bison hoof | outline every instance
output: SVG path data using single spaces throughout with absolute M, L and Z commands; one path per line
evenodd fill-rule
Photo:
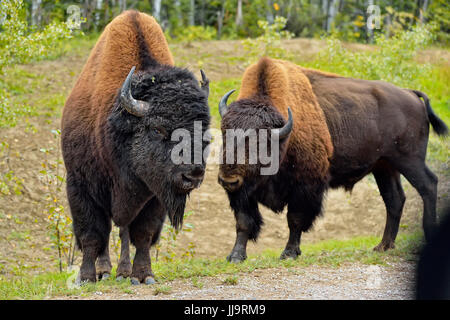
M 155 279 L 151 276 L 149 276 L 145 278 L 144 283 L 147 285 L 152 285 L 156 283 Z
M 116 274 L 116 278 L 120 276 L 122 279 L 130 277 L 130 276 L 132 272 L 132 267 L 130 263 L 125 263 L 121 262 L 123 263 L 119 263 Z
M 138 278 L 134 277 L 133 276 L 130 280 L 132 285 L 140 285 L 140 282 Z
M 285 249 L 282 253 L 280 257 L 281 260 L 284 260 L 289 258 L 296 259 L 297 259 L 298 256 L 302 254 L 301 253 L 300 248 L 299 250 L 298 248 L 294 250 L 290 249 Z
M 228 256 L 227 257 L 227 261 L 233 263 L 240 263 L 246 260 L 247 256 L 244 254 L 239 254 L 233 253 Z
M 390 249 L 394 249 L 395 247 L 395 246 L 394 242 L 386 243 L 381 242 L 380 244 L 376 246 L 373 250 L 375 251 L 382 252 L 386 251 Z
M 110 274 L 105 272 L 106 273 L 100 274 L 98 276 L 98 280 L 99 280 L 103 281 L 108 279 L 110 278 Z

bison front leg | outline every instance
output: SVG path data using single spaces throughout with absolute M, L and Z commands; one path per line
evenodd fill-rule
M 131 278 L 132 284 L 144 283 L 148 285 L 155 283 L 154 275 L 151 268 L 150 247 L 158 240 L 164 221 L 166 215 L 165 210 L 157 199 L 154 198 L 148 202 L 136 218 L 131 224 L 129 229 L 130 239 L 136 248 L 136 252 L 132 267 Z
M 287 219 L 290 232 L 288 241 L 285 248 L 280 257 L 280 259 L 294 258 L 295 260 L 301 253 L 300 247 L 301 233 L 302 233 L 301 228 L 301 215 L 297 212 L 288 211 L 287 215 Z
M 130 259 L 130 244 L 129 225 L 124 227 L 120 227 L 119 235 L 121 240 L 121 251 L 120 258 L 116 274 L 116 279 L 119 280 L 130 277 L 132 271 L 132 267 Z
M 112 266 L 110 260 L 109 247 L 109 243 L 100 254 L 97 259 L 96 265 L 96 269 L 97 275 L 99 280 L 105 280 L 109 278 L 111 273 Z
M 237 219 L 236 228 L 236 239 L 235 244 L 231 252 L 227 257 L 227 261 L 231 262 L 236 263 L 244 261 L 247 257 L 246 250 L 247 244 L 249 237 L 248 229 L 246 224 L 242 222 L 246 217 L 242 217 Z M 241 220 L 241 222 L 238 221 Z M 240 214 L 243 215 L 245 214 Z
M 279 259 L 296 258 L 301 254 L 300 246 L 301 234 L 309 230 L 312 226 L 316 218 L 321 214 L 323 197 L 325 190 L 325 183 L 319 183 L 316 185 L 312 184 L 308 185 L 298 184 L 297 189 L 293 194 L 294 195 L 288 205 L 287 219 L 290 232 L 289 239 L 284 250 Z
M 235 211 L 236 225 L 236 239 L 235 244 L 230 254 L 227 258 L 228 261 L 233 263 L 240 262 L 244 261 L 247 257 L 246 251 L 248 239 L 256 241 L 263 223 L 262 217 L 258 209 L 256 201 L 249 200 L 249 206 L 244 212 L 243 210 Z

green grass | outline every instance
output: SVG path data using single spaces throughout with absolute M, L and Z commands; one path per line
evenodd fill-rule
M 158 262 L 151 264 L 158 283 L 154 288 L 154 294 L 166 294 L 171 292 L 170 280 L 191 278 L 193 286 L 200 288 L 204 285 L 199 279 L 206 276 L 227 275 L 223 280 L 225 284 L 233 285 L 238 282 L 237 273 L 248 273 L 258 269 L 262 269 L 282 267 L 286 268 L 318 266 L 338 267 L 343 264 L 350 263 L 359 263 L 369 265 L 381 265 L 388 266 L 388 262 L 393 262 L 401 260 L 414 261 L 421 246 L 422 232 L 413 232 L 411 233 L 403 233 L 398 236 L 395 249 L 382 253 L 371 250 L 381 241 L 378 237 L 359 237 L 348 240 L 330 240 L 312 244 L 302 245 L 302 256 L 295 260 L 279 260 L 281 250 L 268 250 L 259 255 L 250 255 L 248 259 L 242 263 L 236 264 L 228 263 L 225 258 L 213 259 L 202 259 L 198 258 L 179 260 L 168 263 Z M 133 288 L 127 279 L 119 282 L 114 280 L 114 269 L 113 275 L 110 279 L 93 284 L 87 284 L 79 288 L 71 289 L 67 287 L 68 278 L 73 279 L 75 274 L 61 273 L 46 273 L 36 276 L 28 276 L 25 272 L 19 277 L 4 279 L 0 279 L 0 299 L 40 299 L 58 296 L 88 296 L 96 292 L 121 292 L 129 294 L 134 294 Z
M 169 286 L 165 285 L 157 285 L 154 290 L 153 293 L 154 295 L 165 294 L 170 294 L 172 290 L 173 289 Z
M 230 98 L 228 103 L 230 103 L 236 99 L 241 85 L 241 79 L 227 79 L 225 80 L 212 82 L 210 85 L 210 92 L 209 103 L 211 116 L 213 117 L 214 121 L 212 122 L 212 126 L 218 128 L 220 127 L 220 122 L 221 118 L 218 109 L 218 105 L 220 100 L 224 94 L 233 89 L 236 89 L 236 91 Z

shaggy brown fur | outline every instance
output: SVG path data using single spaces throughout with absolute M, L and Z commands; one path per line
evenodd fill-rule
M 140 49 L 144 46 L 151 54 L 153 59 L 162 64 L 174 66 L 174 61 L 163 32 L 161 28 L 154 18 L 146 14 L 135 11 L 125 11 L 110 23 L 106 27 L 92 51 L 66 103 L 62 120 L 63 127 L 66 118 L 80 117 L 86 121 L 79 121 L 92 128 L 96 124 L 104 121 L 110 110 L 121 86 L 132 66 L 136 66 L 137 71 L 145 68 L 147 52 Z
M 318 103 L 310 84 L 301 67 L 287 61 L 278 60 L 266 58 L 262 58 L 258 63 L 251 66 L 244 73 L 238 100 L 250 98 L 255 95 L 262 94 L 269 97 L 274 107 L 287 119 L 287 108 L 291 108 L 294 121 L 293 130 L 290 137 L 287 155 L 300 160 L 298 164 L 302 166 L 292 173 L 302 174 L 302 179 L 308 175 L 312 178 L 319 178 L 325 180 L 329 167 L 329 160 L 332 156 L 333 148 L 331 139 L 323 112 Z M 297 155 L 302 155 L 301 160 Z
M 83 261 L 80 271 L 80 280 L 96 281 L 96 271 L 99 278 L 110 274 L 111 266 L 108 250 L 108 243 L 112 220 L 120 229 L 122 249 L 117 276 L 131 276 L 134 283 L 144 282 L 149 284 L 153 282 L 149 252 L 150 246 L 157 241 L 167 214 L 175 229 L 182 225 L 186 197 L 203 179 L 205 163 L 176 165 L 170 158 L 172 147 L 169 135 L 178 128 L 186 129 L 193 135 L 195 121 L 201 121 L 204 132 L 208 129 L 210 120 L 208 104 L 209 82 L 204 73 L 202 87 L 190 71 L 175 67 L 164 34 L 154 18 L 136 11 L 126 11 L 108 24 L 92 51 L 82 72 L 65 105 L 62 118 L 62 151 L 67 172 L 67 194 L 73 220 L 73 227 L 78 246 L 83 251 Z M 137 248 L 132 268 L 129 256 L 129 242 Z M 134 65 L 137 71 L 133 74 Z

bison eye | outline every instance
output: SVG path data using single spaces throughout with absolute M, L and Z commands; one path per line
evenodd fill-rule
M 164 138 L 166 137 L 166 131 L 162 128 L 158 127 L 154 127 L 150 129 L 152 130 L 151 131 L 154 135 Z

